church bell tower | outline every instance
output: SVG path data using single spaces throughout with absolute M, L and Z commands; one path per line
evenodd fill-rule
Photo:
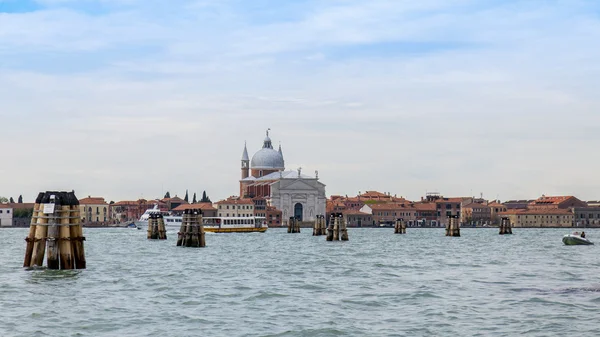
M 241 162 L 241 178 L 243 179 L 248 178 L 249 174 L 249 162 L 250 162 L 246 145 L 245 143 Z

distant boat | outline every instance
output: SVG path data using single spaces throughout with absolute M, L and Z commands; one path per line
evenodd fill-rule
M 140 216 L 139 220 L 134 223 L 138 228 L 143 227 L 147 227 L 149 218 L 151 214 L 161 214 L 163 217 L 166 226 L 170 227 L 171 226 L 177 226 L 177 229 L 181 224 L 182 220 L 182 216 L 174 216 L 169 212 L 160 210 L 156 203 L 153 208 L 148 209 Z
M 139 229 L 137 225 L 136 224 L 132 222 L 132 223 L 127 224 L 126 227 L 127 228 L 137 228 Z
M 584 237 L 581 237 L 581 234 L 577 232 L 574 233 L 565 235 L 562 239 L 562 242 L 566 245 L 592 245 L 595 244 L 588 239 Z
M 260 217 L 253 216 L 249 217 L 203 217 L 203 225 L 206 232 L 224 233 L 265 232 L 268 228 L 267 222 L 265 217 Z M 173 215 L 169 212 L 161 211 L 155 203 L 154 207 L 147 210 L 142 215 L 135 223 L 139 229 L 147 227 L 150 214 L 162 214 L 166 227 L 179 229 L 182 223 L 182 216 Z

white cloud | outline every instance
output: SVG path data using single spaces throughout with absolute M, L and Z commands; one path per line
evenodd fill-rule
M 11 62 L 0 64 L 0 116 L 12 126 L 3 135 L 15 150 L 10 164 L 0 167 L 2 190 L 7 196 L 32 195 L 46 188 L 70 189 L 114 199 L 159 196 L 168 188 L 172 194 L 206 190 L 213 200 L 236 193 L 242 145 L 247 139 L 250 152 L 260 149 L 264 129 L 271 127 L 276 144 L 281 140 L 289 169 L 302 166 L 308 173 L 318 169 L 331 194 L 352 194 L 373 188 L 417 199 L 427 190 L 436 189 L 445 194 L 460 195 L 483 192 L 490 198 L 530 198 L 542 193 L 572 194 L 594 199 L 600 183 L 592 171 L 598 161 L 590 155 L 599 139 L 595 132 L 600 126 L 599 103 L 595 89 L 599 84 L 598 50 L 593 42 L 600 38 L 600 22 L 591 16 L 587 2 L 536 2 L 532 5 L 516 2 L 487 6 L 459 0 L 440 2 L 355 1 L 319 2 L 304 8 L 292 19 L 261 22 L 237 7 L 235 2 L 185 2 L 173 5 L 173 11 L 158 20 L 150 3 L 113 1 L 110 13 L 88 13 L 69 9 L 69 3 L 44 2 L 56 8 L 30 13 L 0 15 L 0 58 Z M 60 54 L 72 56 L 68 62 L 96 59 L 98 66 L 86 71 L 55 71 L 51 62 L 43 65 L 20 63 L 20 57 L 34 53 L 66 61 Z M 46 149 L 56 147 L 70 150 L 70 158 L 56 162 L 54 152 Z M 406 44 L 407 52 L 401 47 L 386 54 L 386 44 Z M 416 51 L 410 49 L 412 43 L 423 43 Z

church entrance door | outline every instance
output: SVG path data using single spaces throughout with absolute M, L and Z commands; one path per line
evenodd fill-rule
M 294 207 L 294 217 L 300 221 L 303 221 L 303 206 L 301 203 L 297 203 Z

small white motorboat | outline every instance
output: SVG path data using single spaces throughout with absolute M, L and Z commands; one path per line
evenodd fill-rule
M 572 234 L 568 234 L 563 237 L 562 242 L 566 245 L 592 245 L 595 243 L 591 242 L 588 238 L 582 237 L 580 233 L 576 232 Z

